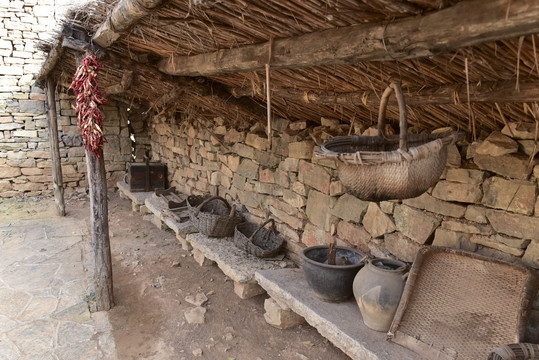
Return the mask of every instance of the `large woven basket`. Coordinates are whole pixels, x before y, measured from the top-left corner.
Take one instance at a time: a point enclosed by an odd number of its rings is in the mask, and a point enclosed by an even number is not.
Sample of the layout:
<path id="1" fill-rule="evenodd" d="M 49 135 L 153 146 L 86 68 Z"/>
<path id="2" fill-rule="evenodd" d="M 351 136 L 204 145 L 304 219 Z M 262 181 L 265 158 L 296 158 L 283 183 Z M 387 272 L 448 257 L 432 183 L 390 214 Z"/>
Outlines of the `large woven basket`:
<path id="1" fill-rule="evenodd" d="M 358 198 L 368 201 L 376 201 L 412 198 L 420 195 L 437 182 L 445 167 L 447 158 L 447 147 L 458 139 L 462 135 L 455 132 L 448 132 L 436 134 L 407 134 L 407 113 L 401 89 L 399 83 L 392 83 L 383 93 L 380 106 L 378 120 L 378 136 L 346 136 L 333 138 L 324 143 L 315 153 L 320 158 L 335 159 L 341 182 Z M 390 136 L 385 136 L 385 113 L 389 97 L 394 90 L 396 95 L 400 114 L 400 135 Z"/>
<path id="2" fill-rule="evenodd" d="M 430 359 L 448 359 L 469 360 L 486 359 L 492 350 L 505 344 L 519 343 L 524 340 L 528 313 L 538 288 L 538 276 L 530 269 L 491 258 L 458 250 L 434 247 L 425 247 L 419 251 L 411 269 L 405 288 L 388 334 L 390 339 Z"/>
<path id="3" fill-rule="evenodd" d="M 246 222 L 237 225 L 234 234 L 234 243 L 237 247 L 246 251 L 251 254 L 261 258 L 269 258 L 277 255 L 284 243 L 284 239 L 278 236 L 277 232 L 276 232 L 274 219 L 270 219 L 260 225 Z M 271 222 L 272 224 L 269 230 L 264 227 Z"/>
<path id="4" fill-rule="evenodd" d="M 206 198 L 199 196 L 189 196 L 187 199 L 187 205 L 190 219 L 194 226 L 203 234 L 214 237 L 219 237 L 232 236 L 234 233 L 235 226 L 243 221 L 243 217 L 235 212 L 235 206 L 231 206 L 223 197 L 215 196 Z"/>

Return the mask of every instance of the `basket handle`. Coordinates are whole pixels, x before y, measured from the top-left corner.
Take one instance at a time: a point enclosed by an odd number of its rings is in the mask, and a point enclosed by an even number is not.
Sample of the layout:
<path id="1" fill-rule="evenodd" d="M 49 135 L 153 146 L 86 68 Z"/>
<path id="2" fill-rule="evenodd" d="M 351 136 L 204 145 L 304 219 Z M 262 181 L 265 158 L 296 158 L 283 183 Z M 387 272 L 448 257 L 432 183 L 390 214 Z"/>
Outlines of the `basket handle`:
<path id="1" fill-rule="evenodd" d="M 201 210 L 203 206 L 212 201 L 217 199 L 222 201 L 226 206 L 226 207 L 230 209 L 231 207 L 227 200 L 219 196 L 213 196 L 209 198 L 208 198 L 201 203 L 195 208 L 194 215 L 197 216 Z"/>
<path id="2" fill-rule="evenodd" d="M 249 236 L 249 241 L 252 242 L 253 242 L 254 237 L 261 229 L 265 227 L 265 225 L 266 225 L 271 222 L 272 224 L 272 231 L 275 232 L 275 222 L 273 218 L 270 218 L 261 225 L 258 228 L 251 236 L 250 238 Z"/>
<path id="3" fill-rule="evenodd" d="M 389 97 L 394 90 L 399 108 L 399 126 L 400 130 L 399 141 L 399 149 L 402 151 L 408 151 L 407 142 L 407 112 L 405 103 L 401 88 L 400 83 L 396 82 L 392 82 L 385 90 L 383 94 L 381 99 L 378 117 L 378 132 L 379 136 L 385 138 L 385 114 Z"/>

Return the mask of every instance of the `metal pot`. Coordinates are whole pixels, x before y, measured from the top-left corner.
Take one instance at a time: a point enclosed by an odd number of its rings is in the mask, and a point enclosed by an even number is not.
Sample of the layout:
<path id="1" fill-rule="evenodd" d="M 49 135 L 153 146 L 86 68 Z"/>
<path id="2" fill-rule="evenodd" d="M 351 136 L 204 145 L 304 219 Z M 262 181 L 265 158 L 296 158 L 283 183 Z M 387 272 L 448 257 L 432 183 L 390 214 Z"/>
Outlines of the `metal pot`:
<path id="1" fill-rule="evenodd" d="M 361 261 L 365 255 L 355 249 L 338 246 L 336 248 L 336 253 L 337 263 L 344 263 L 345 258 L 352 264 L 346 265 L 328 265 L 329 246 L 325 245 L 320 245 L 306 248 L 301 251 L 300 256 L 303 263 L 302 267 L 307 281 L 317 297 L 323 301 L 330 302 L 340 302 L 349 298 L 353 293 L 352 286 L 355 276 L 365 263 Z"/>

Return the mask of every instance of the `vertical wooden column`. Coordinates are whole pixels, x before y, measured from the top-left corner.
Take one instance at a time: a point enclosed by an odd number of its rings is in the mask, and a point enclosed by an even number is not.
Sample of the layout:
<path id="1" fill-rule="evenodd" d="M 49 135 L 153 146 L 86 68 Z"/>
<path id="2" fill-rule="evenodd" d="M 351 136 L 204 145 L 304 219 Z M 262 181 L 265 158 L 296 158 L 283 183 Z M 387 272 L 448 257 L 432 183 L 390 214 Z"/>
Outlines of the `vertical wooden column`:
<path id="1" fill-rule="evenodd" d="M 53 188 L 58 215 L 65 216 L 65 209 L 64 194 L 63 181 L 60 156 L 58 134 L 57 118 L 55 92 L 56 83 L 52 76 L 48 76 L 46 83 L 46 93 L 48 109 L 48 121 L 49 141 L 52 165 Z"/>
<path id="2" fill-rule="evenodd" d="M 110 310 L 114 306 L 111 256 L 109 233 L 108 214 L 107 185 L 103 151 L 99 158 L 90 151 L 86 150 L 87 173 L 90 195 L 90 210 L 92 241 L 92 249 L 94 257 L 94 282 L 97 311 L 104 311 Z"/>

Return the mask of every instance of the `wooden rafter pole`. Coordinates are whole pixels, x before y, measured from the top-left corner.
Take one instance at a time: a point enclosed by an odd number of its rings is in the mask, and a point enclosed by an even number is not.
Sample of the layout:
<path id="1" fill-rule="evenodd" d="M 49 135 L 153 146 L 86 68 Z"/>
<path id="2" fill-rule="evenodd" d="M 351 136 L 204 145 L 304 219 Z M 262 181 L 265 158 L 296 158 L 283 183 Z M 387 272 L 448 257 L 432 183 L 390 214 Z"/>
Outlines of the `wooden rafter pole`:
<path id="1" fill-rule="evenodd" d="M 96 299 L 96 307 L 98 311 L 109 311 L 114 305 L 112 267 L 109 231 L 108 215 L 107 184 L 103 150 L 101 149 L 98 157 L 91 151 L 85 148 L 85 155 L 87 167 L 87 177 L 89 188 L 92 247 L 94 262 L 93 280 Z M 82 52 L 76 55 L 77 63 L 77 67 L 82 63 Z"/>
<path id="2" fill-rule="evenodd" d="M 288 38 L 273 40 L 271 65 L 272 69 L 308 67 L 318 65 L 345 64 L 355 64 L 365 61 L 390 61 L 426 57 L 473 45 L 530 34 L 539 33 L 539 0 L 474 0 L 460 2 L 448 8 L 423 16 L 404 19 L 384 24 L 363 24 L 325 30 Z M 193 76 L 204 76 L 235 72 L 262 71 L 266 63 L 268 42 L 193 56 L 173 56 L 162 59 L 157 65 L 160 70 L 170 75 Z"/>
<path id="3" fill-rule="evenodd" d="M 100 26 L 92 38 L 92 42 L 104 48 L 108 48 L 120 37 L 121 33 L 127 30 L 142 18 L 150 13 L 155 8 L 162 4 L 165 0 L 120 0 L 110 14 Z"/>
<path id="4" fill-rule="evenodd" d="M 49 75 L 46 82 L 46 93 L 48 112 L 48 120 L 49 142 L 52 166 L 53 187 L 58 216 L 65 216 L 65 207 L 63 181 L 59 145 L 57 121 L 56 102 L 55 96 L 56 84 L 55 80 Z"/>
<path id="5" fill-rule="evenodd" d="M 539 80 L 520 82 L 520 91 L 515 90 L 514 81 L 482 82 L 480 86 L 470 86 L 470 102 L 477 103 L 533 102 L 539 99 Z M 360 91 L 344 93 L 337 93 L 314 91 L 305 91 L 293 88 L 272 88 L 273 96 L 279 97 L 298 102 L 328 105 L 379 106 L 380 99 L 373 91 Z M 431 88 L 404 90 L 404 96 L 407 105 L 437 105 L 444 104 L 465 103 L 467 98 L 466 84 L 450 85 Z M 264 93 L 255 94 L 250 86 L 249 88 L 237 88 L 230 90 L 235 97 L 255 96 L 263 97 Z M 392 96 L 389 100 L 389 105 L 397 105 L 396 101 Z"/>

